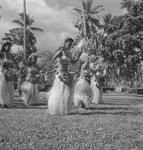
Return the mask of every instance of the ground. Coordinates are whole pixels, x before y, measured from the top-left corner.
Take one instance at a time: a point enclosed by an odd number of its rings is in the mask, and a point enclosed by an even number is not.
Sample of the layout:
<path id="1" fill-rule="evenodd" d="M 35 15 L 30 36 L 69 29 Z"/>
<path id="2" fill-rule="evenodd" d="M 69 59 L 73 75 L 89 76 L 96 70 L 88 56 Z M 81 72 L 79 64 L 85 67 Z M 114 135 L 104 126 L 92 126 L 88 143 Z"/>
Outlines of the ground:
<path id="1" fill-rule="evenodd" d="M 50 116 L 47 112 L 47 107 L 45 106 L 28 108 L 2 109 L 0 111 L 0 150 L 54 150 L 52 149 L 59 150 L 143 150 L 143 119 L 142 102 L 143 97 L 129 96 L 117 96 L 115 95 L 111 96 L 105 95 L 104 100 L 102 105 L 91 105 L 90 110 L 81 110 L 73 109 L 71 115 L 67 116 Z"/>

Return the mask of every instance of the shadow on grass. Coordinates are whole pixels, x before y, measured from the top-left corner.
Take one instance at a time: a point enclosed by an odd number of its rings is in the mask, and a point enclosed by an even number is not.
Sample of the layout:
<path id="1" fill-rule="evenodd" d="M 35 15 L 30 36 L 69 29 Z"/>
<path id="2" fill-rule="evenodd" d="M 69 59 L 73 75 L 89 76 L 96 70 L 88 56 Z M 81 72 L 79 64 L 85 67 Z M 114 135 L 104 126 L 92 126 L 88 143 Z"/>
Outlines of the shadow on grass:
<path id="1" fill-rule="evenodd" d="M 27 107 L 10 107 L 6 108 L 2 107 L 0 109 L 48 109 L 48 106 L 40 107 L 33 106 L 29 106 Z M 121 107 L 117 108 L 110 108 L 112 107 L 106 108 L 108 107 L 104 107 L 100 108 L 102 107 L 97 108 L 93 108 L 93 106 L 91 109 L 91 106 L 88 110 L 90 109 L 91 110 L 127 110 L 131 108 L 119 108 Z"/>
<path id="2" fill-rule="evenodd" d="M 132 99 L 134 98 L 130 99 L 121 99 L 109 98 L 105 98 L 107 99 L 103 99 L 103 104 L 117 105 L 128 105 L 139 104 L 143 104 L 143 98 L 137 99 Z"/>
<path id="3" fill-rule="evenodd" d="M 103 115 L 107 114 L 116 115 L 139 115 L 143 114 L 141 111 L 118 111 L 114 112 L 110 111 L 109 112 L 105 111 L 98 111 L 92 112 L 94 111 L 90 112 L 82 112 L 76 111 L 78 112 L 73 112 L 69 115 L 86 115 L 84 116 L 91 115 Z"/>
<path id="4" fill-rule="evenodd" d="M 92 108 L 88 109 L 90 108 L 84 110 L 80 110 L 73 108 L 68 116 L 77 115 L 85 116 L 94 115 L 107 115 L 105 114 L 114 115 L 143 115 L 143 111 L 140 110 L 142 109 L 128 109 L 130 108 L 126 109 L 122 109 L 118 108 L 112 109 L 111 108 L 105 109 L 101 108 L 97 109 L 98 108 L 90 109 Z M 26 109 L 24 110 L 28 109 L 26 110 L 30 109 L 28 110 L 33 109 L 42 110 L 42 109 L 46 111 L 47 109 L 48 111 L 48 107 L 47 106 L 41 107 L 35 107 L 29 106 L 31 107 L 20 107 L 2 108 L 3 109 L 11 109 L 9 110 L 14 109 L 12 110 L 19 109 L 24 109 L 22 110 Z"/>
<path id="5" fill-rule="evenodd" d="M 19 106 L 15 106 L 4 108 L 6 107 L 0 107 L 0 109 L 48 109 L 48 106 L 47 105 L 43 106 L 42 105 L 40 106 L 21 106 L 23 107 Z"/>
<path id="6" fill-rule="evenodd" d="M 124 110 L 122 111 L 134 108 L 132 105 L 128 105 L 112 104 L 110 106 L 110 103 L 106 104 L 108 103 L 103 103 L 101 104 L 90 104 L 89 108 L 86 110 L 92 110 L 90 111 L 99 110 L 112 110 L 110 111 L 119 110 Z M 39 104 L 37 105 L 27 105 L 29 106 L 25 105 L 16 105 L 9 107 L 0 107 L 0 109 L 48 109 L 48 105 L 46 104 Z M 71 110 L 75 109 L 75 107 L 73 104 L 71 107 Z"/>
<path id="7" fill-rule="evenodd" d="M 122 107 L 118 106 L 114 107 L 109 106 L 111 107 L 104 106 L 100 107 L 96 106 L 98 107 L 90 107 L 87 109 L 92 110 L 103 110 L 101 109 L 106 110 L 116 110 L 121 109 L 126 110 L 131 108 L 128 107 Z"/>
<path id="8" fill-rule="evenodd" d="M 107 102 L 103 101 L 102 104 L 103 105 L 120 105 L 120 106 L 122 105 L 127 106 L 131 104 L 127 103 L 124 103 L 119 101 L 115 101 Z"/>
<path id="9" fill-rule="evenodd" d="M 106 114 L 119 115 L 130 115 L 128 114 L 132 115 L 130 114 L 135 115 L 139 115 L 143 113 L 141 112 L 90 112 L 86 113 L 80 113 L 80 115 L 92 115 L 96 114 L 94 115 L 99 114 L 105 115 Z"/>

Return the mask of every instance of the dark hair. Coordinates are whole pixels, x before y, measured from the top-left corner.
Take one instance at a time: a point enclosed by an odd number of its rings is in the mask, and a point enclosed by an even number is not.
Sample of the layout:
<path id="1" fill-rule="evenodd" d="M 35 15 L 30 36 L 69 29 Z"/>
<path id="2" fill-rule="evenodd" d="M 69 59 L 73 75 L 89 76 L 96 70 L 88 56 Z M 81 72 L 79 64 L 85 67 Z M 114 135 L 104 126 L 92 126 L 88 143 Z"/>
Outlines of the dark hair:
<path id="1" fill-rule="evenodd" d="M 65 43 L 70 42 L 71 42 L 71 43 L 75 41 L 73 39 L 69 37 L 70 38 L 66 38 L 65 41 Z"/>
<path id="2" fill-rule="evenodd" d="M 5 46 L 8 46 L 6 45 L 11 46 L 12 46 L 12 42 L 10 41 L 4 41 L 2 44 L 2 46 L 1 51 L 4 52 L 6 51 Z M 9 50 L 10 50 L 10 49 L 9 48 Z"/>
<path id="3" fill-rule="evenodd" d="M 34 63 L 36 63 L 38 57 L 36 56 L 38 55 L 31 54 L 33 55 L 29 56 L 28 61 L 28 66 L 31 66 L 33 64 L 32 60 L 33 56 L 35 61 Z"/>
<path id="4" fill-rule="evenodd" d="M 5 60 L 2 65 L 4 67 L 2 68 L 8 69 L 13 67 L 13 65 L 12 61 L 6 60 Z"/>
<path id="5" fill-rule="evenodd" d="M 4 53 L 3 55 L 2 51 L 0 51 L 0 59 L 3 59 L 4 57 Z"/>

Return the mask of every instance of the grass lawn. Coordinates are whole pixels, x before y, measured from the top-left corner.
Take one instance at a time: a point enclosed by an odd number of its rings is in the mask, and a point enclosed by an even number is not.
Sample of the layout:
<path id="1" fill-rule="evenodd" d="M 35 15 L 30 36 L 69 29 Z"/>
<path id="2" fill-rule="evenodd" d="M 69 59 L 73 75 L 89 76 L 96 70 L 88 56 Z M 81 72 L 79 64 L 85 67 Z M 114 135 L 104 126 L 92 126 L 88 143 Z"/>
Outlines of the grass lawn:
<path id="1" fill-rule="evenodd" d="M 71 115 L 67 116 L 50 116 L 47 112 L 47 108 L 27 109 L 0 109 L 0 150 L 54 150 L 52 149 L 59 150 L 143 150 L 143 115 L 140 111 L 131 108 L 126 105 L 101 105 L 97 106 L 93 104 L 90 110 L 73 110 Z"/>

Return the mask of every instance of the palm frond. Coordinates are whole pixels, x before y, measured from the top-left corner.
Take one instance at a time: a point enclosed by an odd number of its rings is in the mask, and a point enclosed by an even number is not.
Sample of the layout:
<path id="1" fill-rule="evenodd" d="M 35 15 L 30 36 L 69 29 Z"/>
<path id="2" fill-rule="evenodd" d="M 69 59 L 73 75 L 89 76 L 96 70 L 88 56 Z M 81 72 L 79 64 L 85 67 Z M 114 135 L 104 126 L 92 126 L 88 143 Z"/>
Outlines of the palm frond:
<path id="1" fill-rule="evenodd" d="M 29 17 L 31 16 L 27 16 L 26 21 L 27 25 L 31 26 L 34 22 L 34 19 L 32 18 Z"/>
<path id="2" fill-rule="evenodd" d="M 88 10 L 87 3 L 85 0 L 82 0 L 82 5 L 83 9 L 87 11 Z"/>
<path id="3" fill-rule="evenodd" d="M 101 27 L 99 20 L 95 18 L 89 17 L 88 19 L 97 27 L 100 29 Z"/>
<path id="4" fill-rule="evenodd" d="M 21 13 L 19 13 L 19 17 L 21 18 L 19 18 L 22 22 L 24 20 L 24 16 L 23 12 Z"/>
<path id="5" fill-rule="evenodd" d="M 44 30 L 40 28 L 36 27 L 31 27 L 31 30 L 36 31 L 38 31 L 43 32 Z"/>
<path id="6" fill-rule="evenodd" d="M 96 6 L 93 8 L 92 9 L 90 12 L 90 13 L 95 14 L 100 12 L 104 10 L 104 9 L 103 5 L 99 5 L 97 6 Z"/>
<path id="7" fill-rule="evenodd" d="M 92 8 L 93 0 L 87 0 L 87 4 L 86 2 L 87 8 L 87 12 L 90 12 Z"/>
<path id="8" fill-rule="evenodd" d="M 82 10 L 79 8 L 75 8 L 72 10 L 74 10 L 80 14 L 82 14 Z"/>
<path id="9" fill-rule="evenodd" d="M 31 15 L 26 14 L 26 24 L 27 26 L 31 26 L 34 22 L 34 19 L 29 16 Z M 24 22 L 24 16 L 23 12 L 19 14 L 20 18 L 18 19 L 22 22 Z"/>
<path id="10" fill-rule="evenodd" d="M 22 27 L 24 26 L 23 22 L 19 20 L 16 19 L 12 21 L 14 23 Z"/>
<path id="11" fill-rule="evenodd" d="M 112 17 L 113 16 L 109 13 L 107 14 L 106 15 L 102 17 L 104 22 L 105 25 L 106 23 L 106 25 L 110 23 L 111 23 Z"/>

